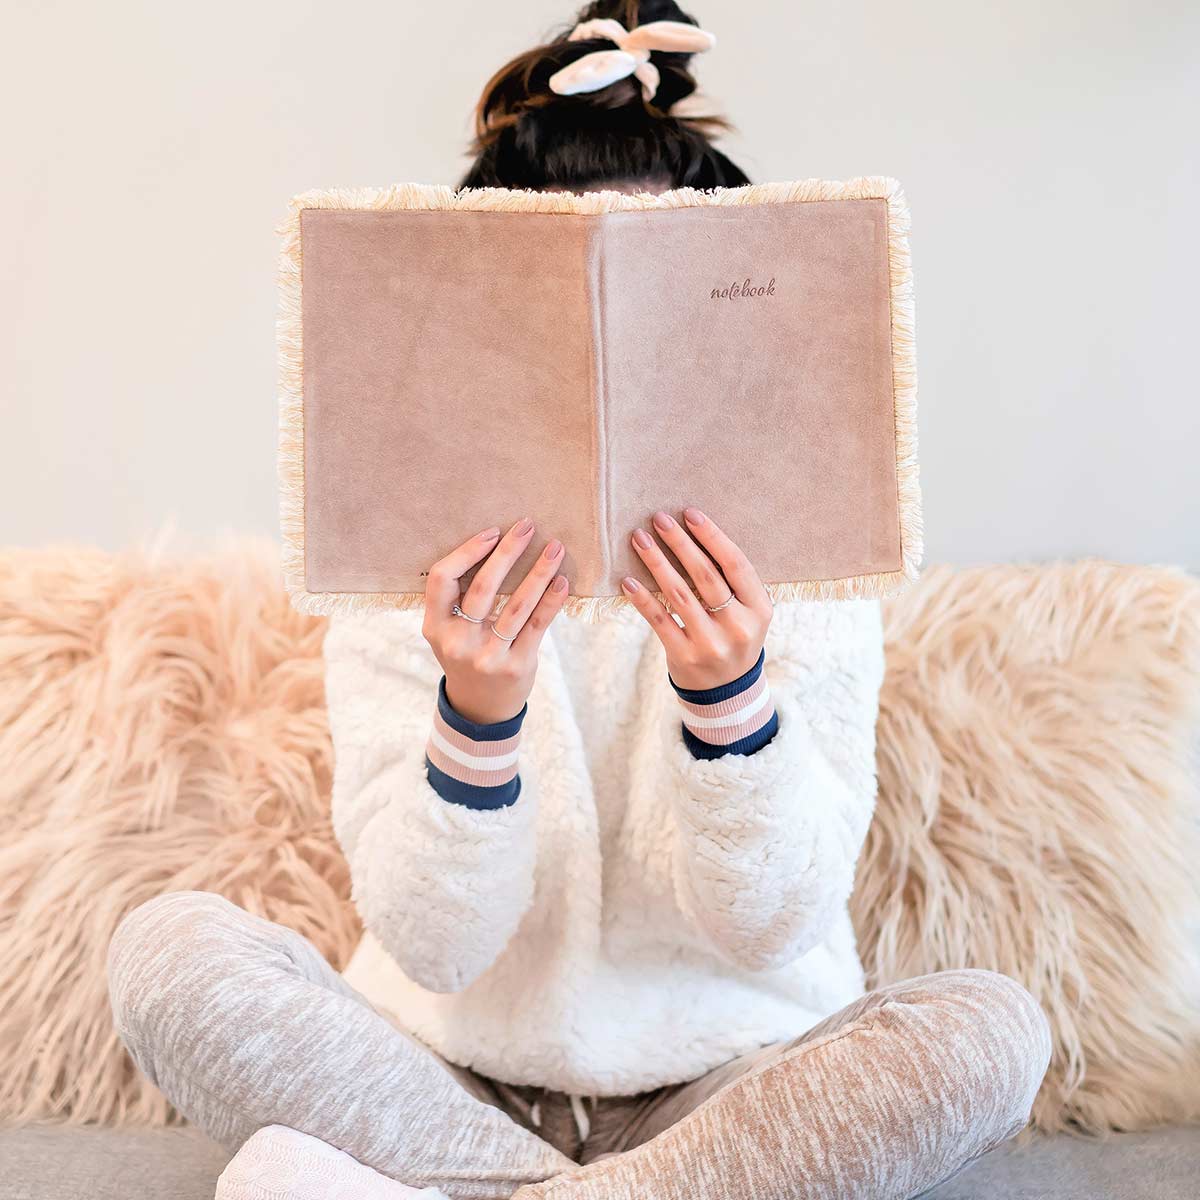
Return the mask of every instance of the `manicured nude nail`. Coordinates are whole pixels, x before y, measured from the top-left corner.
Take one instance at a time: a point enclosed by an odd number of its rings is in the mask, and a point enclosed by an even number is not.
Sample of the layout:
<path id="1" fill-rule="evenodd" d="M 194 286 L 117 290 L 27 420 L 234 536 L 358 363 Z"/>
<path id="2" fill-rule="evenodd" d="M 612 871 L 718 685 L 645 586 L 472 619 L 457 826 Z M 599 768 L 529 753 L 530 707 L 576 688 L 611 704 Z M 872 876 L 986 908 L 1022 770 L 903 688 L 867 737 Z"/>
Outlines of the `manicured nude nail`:
<path id="1" fill-rule="evenodd" d="M 622 581 L 621 585 L 623 590 L 628 594 L 632 594 L 640 590 L 640 584 L 632 577 L 626 576 Z"/>
<path id="2" fill-rule="evenodd" d="M 670 531 L 676 524 L 673 518 L 664 511 L 660 510 L 653 515 L 653 521 L 656 527 L 665 532 Z"/>
<path id="3" fill-rule="evenodd" d="M 639 528 L 633 535 L 633 540 L 636 545 L 644 549 L 650 548 L 653 544 L 653 540 L 647 532 Z"/>
<path id="4" fill-rule="evenodd" d="M 704 514 L 699 509 L 692 507 L 688 507 L 684 509 L 684 514 L 688 522 L 695 525 L 703 524 L 706 518 Z"/>
<path id="5" fill-rule="evenodd" d="M 551 587 L 555 593 L 562 593 L 566 591 L 568 586 L 568 581 L 566 577 L 562 575 L 557 575 L 553 581 Z"/>
<path id="6" fill-rule="evenodd" d="M 530 518 L 526 517 L 517 523 L 514 529 L 514 533 L 519 536 L 522 536 L 529 532 L 533 529 L 533 523 Z"/>
<path id="7" fill-rule="evenodd" d="M 549 542 L 545 548 L 544 553 L 546 560 L 554 560 L 562 552 L 563 546 L 559 540 L 555 539 Z"/>
<path id="8" fill-rule="evenodd" d="M 485 541 L 493 540 L 499 536 L 500 532 L 498 527 L 493 526 L 480 532 L 477 536 L 480 540 Z"/>

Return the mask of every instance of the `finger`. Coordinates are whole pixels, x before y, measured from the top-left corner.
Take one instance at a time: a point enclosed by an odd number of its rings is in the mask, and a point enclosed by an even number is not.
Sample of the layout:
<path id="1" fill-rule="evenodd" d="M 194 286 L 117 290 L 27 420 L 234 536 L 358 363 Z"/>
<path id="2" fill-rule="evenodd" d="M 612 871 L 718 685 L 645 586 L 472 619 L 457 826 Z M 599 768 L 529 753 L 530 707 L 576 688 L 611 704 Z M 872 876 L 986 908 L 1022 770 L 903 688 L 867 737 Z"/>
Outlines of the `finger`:
<path id="1" fill-rule="evenodd" d="M 563 543 L 553 539 L 547 545 L 533 566 L 502 608 L 494 623 L 497 632 L 507 639 L 517 636 L 554 577 L 564 553 Z"/>
<path id="2" fill-rule="evenodd" d="M 665 511 L 660 510 L 654 514 L 653 520 L 656 531 L 687 572 L 696 591 L 705 605 L 716 606 L 728 599 L 731 593 L 730 586 L 707 553 L 701 549 L 685 529 Z"/>
<path id="3" fill-rule="evenodd" d="M 647 531 L 639 529 L 634 532 L 631 540 L 633 547 L 656 581 L 667 604 L 683 618 L 685 625 L 701 621 L 708 616 L 688 583 L 669 561 L 657 543 Z"/>
<path id="4" fill-rule="evenodd" d="M 565 576 L 557 575 L 552 580 L 525 621 L 516 640 L 512 645 L 523 652 L 536 653 L 547 629 L 561 610 L 569 594 L 569 583 Z"/>
<path id="5" fill-rule="evenodd" d="M 686 645 L 687 641 L 686 635 L 662 603 L 635 579 L 628 575 L 622 582 L 622 590 L 661 641 L 668 653 L 678 655 Z"/>
<path id="6" fill-rule="evenodd" d="M 452 604 L 459 600 L 460 592 L 459 580 L 465 572 L 482 560 L 492 550 L 500 536 L 500 529 L 494 526 L 481 532 L 460 545 L 434 564 L 427 577 L 425 590 L 426 610 L 442 615 L 448 615 Z"/>
<path id="7" fill-rule="evenodd" d="M 509 572 L 528 545 L 534 530 L 533 522 L 528 518 L 524 518 L 511 527 L 476 573 L 460 603 L 461 608 L 473 616 L 486 616 L 490 614 L 495 604 L 497 594 Z"/>
<path id="8" fill-rule="evenodd" d="M 754 568 L 740 548 L 705 514 L 692 506 L 683 510 L 688 529 L 717 563 L 737 599 L 744 604 L 757 607 L 769 604 L 769 597 Z"/>

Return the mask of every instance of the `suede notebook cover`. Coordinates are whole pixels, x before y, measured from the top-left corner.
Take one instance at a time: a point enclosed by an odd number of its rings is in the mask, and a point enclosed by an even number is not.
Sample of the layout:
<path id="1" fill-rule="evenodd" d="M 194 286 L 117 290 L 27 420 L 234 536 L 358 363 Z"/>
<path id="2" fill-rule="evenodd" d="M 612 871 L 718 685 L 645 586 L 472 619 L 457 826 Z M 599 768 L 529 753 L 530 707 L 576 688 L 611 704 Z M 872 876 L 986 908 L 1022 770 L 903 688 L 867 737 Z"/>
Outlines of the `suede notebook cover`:
<path id="1" fill-rule="evenodd" d="M 429 565 L 483 527 L 531 516 L 540 531 L 507 583 L 514 587 L 550 535 L 566 543 L 571 613 L 593 616 L 624 600 L 619 580 L 628 573 L 655 587 L 628 542 L 656 509 L 704 508 L 742 546 L 776 599 L 888 595 L 916 574 L 920 555 L 912 298 L 905 199 L 892 179 L 866 178 L 843 183 L 816 181 L 648 195 L 462 191 L 426 186 L 307 193 L 296 198 L 284 227 L 279 348 L 282 380 L 280 462 L 286 584 L 296 606 L 314 613 L 420 604 Z"/>

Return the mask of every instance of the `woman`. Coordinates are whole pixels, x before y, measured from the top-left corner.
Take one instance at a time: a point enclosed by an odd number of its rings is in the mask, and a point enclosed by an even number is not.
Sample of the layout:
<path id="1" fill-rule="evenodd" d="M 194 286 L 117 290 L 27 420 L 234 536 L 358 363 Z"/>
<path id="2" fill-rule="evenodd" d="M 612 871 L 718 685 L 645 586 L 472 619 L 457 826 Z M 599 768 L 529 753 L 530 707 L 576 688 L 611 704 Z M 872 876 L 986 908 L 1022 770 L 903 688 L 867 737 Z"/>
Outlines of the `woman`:
<path id="1" fill-rule="evenodd" d="M 980 969 L 935 973 L 866 994 L 846 902 L 875 799 L 874 728 L 884 659 L 877 602 L 773 605 L 753 567 L 711 515 L 690 508 L 630 532 L 634 548 L 676 613 L 631 578 L 622 586 L 632 604 L 597 625 L 554 620 L 568 594 L 563 545 L 551 537 L 523 580 L 508 577 L 538 532 L 528 520 L 476 534 L 430 569 L 425 610 L 335 619 L 326 640 L 329 710 L 336 755 L 333 812 L 367 933 L 343 979 L 299 936 L 204 893 L 169 894 L 134 911 L 114 938 L 109 975 L 117 1024 L 136 1061 L 184 1113 L 237 1153 L 218 1186 L 221 1197 L 411 1196 L 421 1187 L 458 1199 L 909 1197 L 922 1192 L 1023 1127 L 1049 1058 L 1048 1025 L 1033 998 L 1013 980 Z M 479 105 L 477 157 L 463 184 L 568 190 L 738 185 L 746 178 L 677 107 L 693 93 L 689 56 L 713 43 L 672 2 L 590 4 L 571 33 L 512 62 L 490 82 Z"/>

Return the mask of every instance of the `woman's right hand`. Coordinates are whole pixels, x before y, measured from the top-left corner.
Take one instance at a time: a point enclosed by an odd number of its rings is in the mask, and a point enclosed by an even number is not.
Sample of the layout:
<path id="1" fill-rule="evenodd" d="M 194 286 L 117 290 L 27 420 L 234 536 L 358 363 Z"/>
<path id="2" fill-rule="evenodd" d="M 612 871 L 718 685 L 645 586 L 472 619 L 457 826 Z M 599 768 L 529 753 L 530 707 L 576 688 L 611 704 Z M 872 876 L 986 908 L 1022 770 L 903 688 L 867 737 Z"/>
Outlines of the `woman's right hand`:
<path id="1" fill-rule="evenodd" d="M 535 529 L 528 517 L 512 526 L 502 539 L 498 527 L 480 532 L 433 565 L 428 574 L 423 632 L 445 674 L 447 698 L 454 710 L 472 722 L 490 724 L 516 717 L 528 698 L 536 673 L 538 649 L 546 629 L 562 607 L 569 590 L 567 578 L 556 573 L 565 553 L 561 541 L 551 540 L 495 618 L 496 632 L 489 617 L 505 578 L 529 544 Z M 465 594 L 460 594 L 461 575 L 482 561 Z M 471 617 L 483 617 L 480 625 L 452 613 L 454 604 Z"/>

